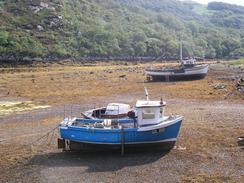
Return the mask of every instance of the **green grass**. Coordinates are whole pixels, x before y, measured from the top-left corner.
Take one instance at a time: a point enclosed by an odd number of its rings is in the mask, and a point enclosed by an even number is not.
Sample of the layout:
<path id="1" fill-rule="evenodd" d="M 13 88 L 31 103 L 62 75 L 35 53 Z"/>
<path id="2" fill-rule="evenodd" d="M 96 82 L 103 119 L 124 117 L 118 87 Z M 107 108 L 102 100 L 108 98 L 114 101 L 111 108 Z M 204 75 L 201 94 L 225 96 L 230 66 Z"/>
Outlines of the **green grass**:
<path id="1" fill-rule="evenodd" d="M 243 58 L 241 59 L 240 59 L 236 61 L 232 61 L 231 60 L 230 65 L 238 66 L 244 68 L 244 58 Z"/>

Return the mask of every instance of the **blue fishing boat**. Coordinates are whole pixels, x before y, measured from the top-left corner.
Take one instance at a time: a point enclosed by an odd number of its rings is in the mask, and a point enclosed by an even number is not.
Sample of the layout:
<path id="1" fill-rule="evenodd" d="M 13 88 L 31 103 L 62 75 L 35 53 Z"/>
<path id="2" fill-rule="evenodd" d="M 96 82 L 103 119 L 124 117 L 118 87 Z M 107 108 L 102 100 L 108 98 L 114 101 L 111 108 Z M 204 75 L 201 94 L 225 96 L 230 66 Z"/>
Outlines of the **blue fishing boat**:
<path id="1" fill-rule="evenodd" d="M 168 116 L 164 115 L 164 112 L 166 104 L 163 100 L 155 101 L 149 100 L 147 94 L 147 100 L 138 100 L 132 109 L 126 104 L 114 103 L 110 104 L 105 108 L 101 108 L 90 110 L 84 113 L 83 114 L 83 118 L 67 118 L 62 121 L 59 126 L 60 133 L 60 137 L 58 140 L 58 144 L 59 148 L 74 150 L 79 150 L 89 148 L 98 148 L 102 149 L 111 148 L 120 148 L 123 153 L 125 148 L 131 148 L 153 146 L 157 146 L 163 149 L 169 150 L 173 147 L 177 139 L 181 125 L 183 117 L 178 115 L 172 116 Z"/>

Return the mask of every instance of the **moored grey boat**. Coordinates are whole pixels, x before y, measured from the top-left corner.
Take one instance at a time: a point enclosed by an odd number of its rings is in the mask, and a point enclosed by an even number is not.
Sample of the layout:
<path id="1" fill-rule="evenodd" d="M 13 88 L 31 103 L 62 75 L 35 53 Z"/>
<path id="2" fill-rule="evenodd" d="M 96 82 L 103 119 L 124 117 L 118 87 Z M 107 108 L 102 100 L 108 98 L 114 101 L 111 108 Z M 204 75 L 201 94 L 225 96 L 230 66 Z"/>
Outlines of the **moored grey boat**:
<path id="1" fill-rule="evenodd" d="M 161 69 L 156 69 L 150 68 L 146 69 L 146 73 L 147 77 L 148 80 L 157 81 L 161 81 L 180 80 L 188 80 L 201 79 L 205 77 L 207 75 L 209 66 L 208 64 L 196 64 L 196 60 L 194 58 L 190 59 L 183 60 L 182 55 L 182 43 L 181 41 L 180 48 L 180 62 L 181 64 L 179 68 Z"/>
<path id="2" fill-rule="evenodd" d="M 180 68 L 166 69 L 155 69 L 149 68 L 151 69 L 146 69 L 146 73 L 149 80 L 157 81 L 159 80 L 163 80 L 167 81 L 172 80 L 186 80 L 201 79 L 205 77 L 207 75 L 209 66 L 208 64 L 195 64 L 191 66 L 188 66 L 183 64 Z"/>

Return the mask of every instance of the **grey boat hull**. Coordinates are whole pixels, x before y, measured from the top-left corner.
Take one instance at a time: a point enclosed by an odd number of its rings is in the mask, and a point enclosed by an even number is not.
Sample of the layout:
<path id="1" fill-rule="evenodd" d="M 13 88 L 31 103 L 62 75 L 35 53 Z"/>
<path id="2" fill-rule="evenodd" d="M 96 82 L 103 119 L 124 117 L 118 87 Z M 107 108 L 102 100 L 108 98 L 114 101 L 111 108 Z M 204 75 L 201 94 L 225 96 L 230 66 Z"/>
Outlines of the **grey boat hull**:
<path id="1" fill-rule="evenodd" d="M 208 65 L 206 64 L 202 65 L 200 65 L 187 68 L 173 69 L 155 70 L 151 69 L 147 69 L 146 72 L 147 75 L 150 80 L 155 81 L 166 81 L 185 80 L 193 80 L 202 79 L 207 75 L 208 71 Z"/>

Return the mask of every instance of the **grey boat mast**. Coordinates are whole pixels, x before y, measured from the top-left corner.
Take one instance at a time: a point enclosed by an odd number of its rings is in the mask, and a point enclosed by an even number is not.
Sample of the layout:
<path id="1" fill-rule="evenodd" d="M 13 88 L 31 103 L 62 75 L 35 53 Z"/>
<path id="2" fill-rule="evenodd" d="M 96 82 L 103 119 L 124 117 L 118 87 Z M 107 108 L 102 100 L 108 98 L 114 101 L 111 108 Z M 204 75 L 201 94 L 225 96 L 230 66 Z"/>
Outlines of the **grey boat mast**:
<path id="1" fill-rule="evenodd" d="M 181 64 L 183 60 L 182 49 L 182 39 L 180 39 L 180 60 Z"/>

